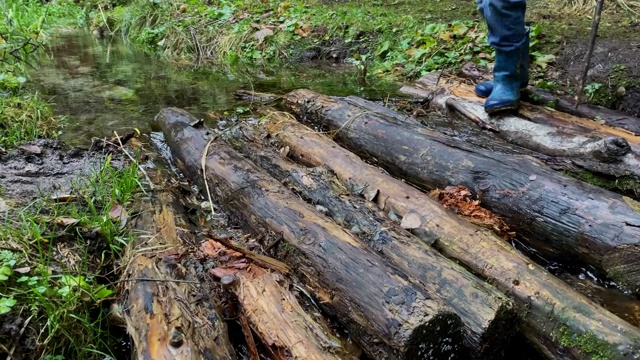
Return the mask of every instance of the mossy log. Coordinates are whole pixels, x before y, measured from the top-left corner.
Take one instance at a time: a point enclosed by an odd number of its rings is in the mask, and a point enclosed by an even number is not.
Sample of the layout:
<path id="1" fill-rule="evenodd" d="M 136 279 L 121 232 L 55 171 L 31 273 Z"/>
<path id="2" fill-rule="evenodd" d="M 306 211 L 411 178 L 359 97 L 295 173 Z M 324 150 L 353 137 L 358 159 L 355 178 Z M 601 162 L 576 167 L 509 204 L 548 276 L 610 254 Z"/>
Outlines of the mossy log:
<path id="1" fill-rule="evenodd" d="M 606 353 L 610 359 L 632 359 L 640 354 L 640 330 L 600 307 L 533 262 L 491 231 L 474 226 L 446 209 L 421 191 L 403 181 L 390 176 L 380 168 L 366 163 L 354 154 L 341 147 L 327 137 L 297 122 L 290 114 L 279 112 L 267 112 L 263 124 L 282 147 L 286 147 L 291 158 L 307 166 L 328 167 L 342 183 L 352 187 L 364 189 L 363 196 L 376 204 L 388 214 L 392 212 L 404 218 L 411 216 L 421 222 L 423 227 L 438 237 L 434 246 L 449 258 L 455 259 L 496 287 L 513 297 L 520 310 L 526 336 L 551 359 L 591 359 L 596 355 Z M 593 340 L 575 345 L 572 339 L 588 339 Z"/>
<path id="2" fill-rule="evenodd" d="M 173 108 L 165 108 L 155 117 L 155 123 L 163 132 L 179 168 L 202 188 L 201 158 L 206 154 L 204 176 L 211 185 L 212 195 L 228 212 L 236 216 L 247 231 L 263 235 L 265 228 L 282 236 L 282 250 L 277 256 L 291 266 L 318 299 L 317 303 L 341 323 L 369 356 L 376 359 L 423 359 L 456 358 L 465 352 L 462 334 L 463 325 L 459 317 L 430 294 L 408 281 L 405 275 L 334 222 L 300 199 L 276 180 L 245 159 L 229 145 L 220 140 L 212 140 L 208 144 L 207 131 L 188 126 L 195 119 L 186 112 Z"/>
<path id="3" fill-rule="evenodd" d="M 373 160 L 384 169 L 423 189 L 431 190 L 452 185 L 463 185 L 473 192 L 487 209 L 502 217 L 521 239 L 550 259 L 565 263 L 569 260 L 580 266 L 590 266 L 631 291 L 640 293 L 640 215 L 618 194 L 583 182 L 554 171 L 541 162 L 529 156 L 509 155 L 487 151 L 432 131 L 420 125 L 379 115 L 376 110 L 353 105 L 341 98 L 325 96 L 309 90 L 301 89 L 284 95 L 284 104 L 307 122 L 335 133 L 335 139 L 347 148 L 364 157 Z"/>
<path id="4" fill-rule="evenodd" d="M 462 320 L 465 326 L 465 341 L 479 359 L 497 359 L 514 334 L 513 324 L 515 319 L 515 313 L 511 301 L 495 288 L 481 280 L 460 266 L 452 262 L 386 217 L 359 196 L 350 195 L 348 190 L 332 175 L 322 168 L 307 169 L 284 158 L 273 149 L 251 141 L 252 137 L 243 137 L 236 135 L 231 142 L 239 152 L 308 201 L 318 207 L 340 225 L 348 229 L 374 249 L 387 257 L 402 271 L 411 277 L 429 293 L 451 307 Z"/>
<path id="5" fill-rule="evenodd" d="M 194 359 L 238 359 L 230 341 L 226 325 L 213 299 L 198 299 L 193 288 L 198 286 L 196 270 L 183 267 L 173 261 L 173 255 L 180 253 L 185 245 L 193 243 L 186 221 L 179 210 L 181 206 L 176 197 L 171 191 L 165 191 L 149 198 L 144 198 L 138 202 L 138 215 L 133 226 L 136 233 L 136 240 L 127 250 L 132 259 L 122 276 L 126 279 L 121 303 L 128 332 L 132 339 L 135 359 Z"/>
<path id="6" fill-rule="evenodd" d="M 640 180 L 640 154 L 634 151 L 625 137 L 595 132 L 587 133 L 578 133 L 564 127 L 556 126 L 540 118 L 541 113 L 534 119 L 526 119 L 519 116 L 507 114 L 489 116 L 484 110 L 481 99 L 473 94 L 471 88 L 454 77 L 442 76 L 438 71 L 419 78 L 414 86 L 403 86 L 400 91 L 413 96 L 430 100 L 431 107 L 448 112 L 454 111 L 474 122 L 494 130 L 494 135 L 511 143 L 544 155 L 561 159 L 553 159 L 554 163 L 566 162 L 590 171 L 617 177 L 630 175 Z M 360 107 L 369 108 L 368 104 L 361 102 Z"/>

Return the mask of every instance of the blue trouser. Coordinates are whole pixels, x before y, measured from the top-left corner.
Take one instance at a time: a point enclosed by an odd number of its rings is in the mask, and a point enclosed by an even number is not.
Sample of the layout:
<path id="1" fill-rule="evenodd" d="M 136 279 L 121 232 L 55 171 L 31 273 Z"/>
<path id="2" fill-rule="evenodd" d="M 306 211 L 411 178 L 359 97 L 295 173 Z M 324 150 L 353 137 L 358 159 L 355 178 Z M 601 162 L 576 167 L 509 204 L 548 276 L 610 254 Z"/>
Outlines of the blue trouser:
<path id="1" fill-rule="evenodd" d="M 509 51 L 519 48 L 525 43 L 527 37 L 525 26 L 526 0 L 476 0 L 480 14 L 486 21 L 488 28 L 488 42 L 490 46 L 496 50 Z"/>

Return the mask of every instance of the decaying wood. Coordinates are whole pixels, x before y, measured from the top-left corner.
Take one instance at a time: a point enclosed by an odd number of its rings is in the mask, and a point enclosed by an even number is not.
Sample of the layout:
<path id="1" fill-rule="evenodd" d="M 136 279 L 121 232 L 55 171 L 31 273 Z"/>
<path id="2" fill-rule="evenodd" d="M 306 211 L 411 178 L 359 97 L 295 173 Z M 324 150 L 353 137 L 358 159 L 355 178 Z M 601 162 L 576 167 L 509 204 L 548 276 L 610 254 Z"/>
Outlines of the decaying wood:
<path id="1" fill-rule="evenodd" d="M 317 304 L 338 320 L 369 356 L 376 359 L 418 359 L 454 357 L 464 351 L 461 320 L 457 315 L 425 291 L 405 279 L 405 275 L 389 264 L 386 260 L 310 205 L 301 200 L 281 184 L 244 158 L 222 140 L 214 140 L 210 142 L 212 151 L 206 158 L 206 178 L 212 185 L 215 197 L 227 211 L 242 220 L 243 227 L 254 234 L 262 234 L 265 228 L 283 236 L 277 256 L 293 268 L 318 299 Z M 165 135 L 179 168 L 195 182 L 202 185 L 202 175 L 199 171 L 201 157 L 207 147 L 206 131 L 188 126 L 194 117 L 179 109 L 165 107 L 156 117 L 156 123 Z"/>
<path id="2" fill-rule="evenodd" d="M 278 97 L 272 94 L 249 91 L 240 89 L 235 91 L 235 96 L 246 101 L 253 102 L 266 103 L 274 101 L 278 99 Z"/>
<path id="3" fill-rule="evenodd" d="M 219 266 L 212 271 L 235 296 L 239 305 L 241 323 L 246 321 L 243 330 L 247 338 L 252 339 L 252 329 L 260 338 L 273 359 L 326 360 L 356 359 L 346 351 L 344 341 L 333 336 L 331 329 L 318 322 L 307 313 L 292 292 L 288 290 L 288 280 L 281 274 L 247 262 L 244 254 L 227 247 L 231 242 L 218 239 L 209 239 L 202 244 L 201 248 L 203 253 L 217 260 Z"/>
<path id="4" fill-rule="evenodd" d="M 237 359 L 236 354 L 229 340 L 226 324 L 216 307 L 215 299 L 199 300 L 194 298 L 193 286 L 200 286 L 182 280 L 197 280 L 195 270 L 183 267 L 173 261 L 173 256 L 180 253 L 183 246 L 193 241 L 187 229 L 186 221 L 178 210 L 180 205 L 173 193 L 169 191 L 157 192 L 157 197 L 143 199 L 139 203 L 140 215 L 136 218 L 134 226 L 137 234 L 135 242 L 128 250 L 128 254 L 131 259 L 123 276 L 129 281 L 124 282 L 122 306 L 125 310 L 124 316 L 135 350 L 135 359 Z"/>
<path id="5" fill-rule="evenodd" d="M 580 359 L 590 359 L 593 353 L 586 344 L 575 346 L 563 342 L 556 334 L 570 334 L 582 338 L 593 335 L 602 348 L 614 353 L 613 358 L 630 359 L 640 354 L 640 331 L 611 313 L 598 306 L 517 251 L 506 242 L 490 231 L 475 227 L 445 209 L 425 194 L 401 180 L 393 178 L 377 167 L 367 164 L 354 154 L 342 148 L 328 138 L 297 122 L 287 114 L 272 112 L 265 119 L 264 125 L 270 134 L 276 138 L 281 146 L 286 146 L 290 157 L 307 166 L 325 166 L 335 174 L 340 181 L 353 187 L 364 189 L 363 197 L 374 202 L 387 213 L 392 212 L 404 218 L 411 216 L 419 220 L 425 228 L 438 237 L 435 246 L 446 256 L 457 260 L 492 284 L 513 297 L 519 307 L 528 338 L 551 358 Z"/>
<path id="6" fill-rule="evenodd" d="M 617 177 L 630 175 L 640 179 L 640 154 L 633 150 L 625 138 L 613 135 L 603 136 L 597 133 L 585 134 L 578 134 L 568 131 L 561 127 L 552 126 L 547 123 L 536 122 L 512 115 L 495 115 L 489 116 L 484 110 L 481 99 L 474 94 L 469 96 L 470 91 L 467 85 L 461 83 L 454 78 L 443 76 L 436 72 L 420 78 L 415 86 L 406 86 L 401 89 L 405 93 L 422 98 L 430 99 L 431 106 L 445 111 L 452 109 L 476 123 L 484 124 L 491 129 L 495 129 L 498 137 L 517 145 L 549 156 L 566 158 L 570 161 L 587 170 Z"/>
<path id="7" fill-rule="evenodd" d="M 321 168 L 306 169 L 284 158 L 276 151 L 246 139 L 237 138 L 232 143 L 236 144 L 236 149 L 275 178 L 284 183 L 305 199 L 318 207 L 335 221 L 391 260 L 400 270 L 411 277 L 429 293 L 451 307 L 462 320 L 466 328 L 466 342 L 481 359 L 497 359 L 514 334 L 513 322 L 515 318 L 511 302 L 495 288 L 485 283 L 461 267 L 455 264 L 384 216 L 379 215 L 362 197 L 348 195 L 349 191 L 332 175 Z"/>
<path id="8" fill-rule="evenodd" d="M 529 156 L 509 155 L 487 151 L 432 131 L 416 123 L 402 122 L 386 116 L 380 116 L 370 109 L 352 105 L 336 97 L 329 97 L 302 88 L 284 95 L 285 105 L 304 118 L 306 122 L 321 126 L 334 134 L 336 140 L 359 155 L 373 159 L 386 170 L 425 190 L 432 190 L 453 185 L 464 185 L 477 196 L 485 208 L 502 217 L 512 230 L 533 248 L 552 259 L 566 263 L 568 258 L 577 265 L 589 266 L 632 291 L 640 293 L 640 215 L 618 194 L 586 183 L 552 170 L 543 163 Z"/>

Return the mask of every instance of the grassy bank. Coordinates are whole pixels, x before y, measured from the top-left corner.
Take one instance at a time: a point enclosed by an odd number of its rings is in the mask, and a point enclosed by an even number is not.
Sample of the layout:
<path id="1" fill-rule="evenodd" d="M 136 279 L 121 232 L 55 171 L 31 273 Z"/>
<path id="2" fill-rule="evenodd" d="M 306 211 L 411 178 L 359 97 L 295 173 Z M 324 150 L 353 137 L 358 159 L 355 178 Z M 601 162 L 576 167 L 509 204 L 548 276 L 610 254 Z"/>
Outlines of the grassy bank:
<path id="1" fill-rule="evenodd" d="M 117 275 L 118 258 L 130 240 L 127 229 L 121 227 L 120 209 L 127 208 L 139 184 L 136 164 L 114 165 L 108 155 L 90 174 L 79 174 L 68 194 L 54 201 L 47 190 L 34 198 L 20 194 L 20 183 L 15 183 L 15 188 L 0 187 L 0 354 L 16 359 L 103 359 L 107 356 L 113 356 L 114 344 L 120 340 L 108 330 L 106 307 L 103 302 L 111 298 L 115 288 L 108 282 Z M 38 56 L 46 56 L 46 46 L 50 35 L 61 26 L 84 26 L 82 8 L 66 1 L 52 1 L 47 4 L 37 1 L 0 0 L 0 142 L 0 154 L 9 153 L 4 160 L 12 161 L 21 156 L 37 160 L 40 154 L 58 150 L 31 144 L 23 148 L 26 154 L 20 155 L 16 148 L 34 139 L 55 138 L 63 128 L 64 118 L 54 115 L 51 108 L 31 87 L 27 69 L 33 66 Z M 46 180 L 46 165 L 32 175 L 37 179 L 38 173 Z M 25 161 L 24 166 L 28 167 L 30 161 Z"/>
<path id="2" fill-rule="evenodd" d="M 493 52 L 486 42 L 486 28 L 472 1 L 439 1 L 427 2 L 408 0 L 392 2 L 370 1 L 339 2 L 335 1 L 260 1 L 254 0 L 239 2 L 224 0 L 215 3 L 197 0 L 159 2 L 135 0 L 127 2 L 115 2 L 92 12 L 89 26 L 98 34 L 119 34 L 157 54 L 175 60 L 222 65 L 241 63 L 250 64 L 268 64 L 327 59 L 353 63 L 362 82 L 374 76 L 390 77 L 394 79 L 411 79 L 437 69 L 455 70 L 469 60 L 485 66 L 493 61 Z M 543 87 L 554 89 L 571 87 L 565 82 L 557 80 L 558 72 L 554 68 L 556 56 L 567 44 L 567 40 L 588 37 L 591 22 L 592 2 L 563 0 L 550 5 L 542 1 L 530 2 L 527 16 L 533 25 L 531 36 L 532 78 Z M 631 11 L 640 10 L 638 3 L 619 0 L 607 4 L 600 28 L 603 37 L 640 38 L 635 29 L 637 15 Z M 619 89 L 619 84 L 598 79 L 586 86 L 588 94 L 594 102 L 614 104 L 611 94 Z M 628 88 L 632 84 L 623 76 L 619 78 Z"/>

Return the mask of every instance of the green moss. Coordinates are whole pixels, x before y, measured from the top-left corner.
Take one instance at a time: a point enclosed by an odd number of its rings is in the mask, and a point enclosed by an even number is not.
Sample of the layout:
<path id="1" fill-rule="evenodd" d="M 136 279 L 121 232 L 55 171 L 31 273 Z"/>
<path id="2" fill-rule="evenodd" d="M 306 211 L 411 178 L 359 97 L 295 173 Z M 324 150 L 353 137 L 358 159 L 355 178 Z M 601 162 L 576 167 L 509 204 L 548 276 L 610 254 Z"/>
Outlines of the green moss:
<path id="1" fill-rule="evenodd" d="M 616 192 L 624 194 L 634 198 L 640 197 L 640 181 L 631 176 L 614 177 L 601 175 L 595 173 L 587 170 L 585 170 L 578 172 L 564 171 L 565 174 L 590 184 Z"/>
<path id="2" fill-rule="evenodd" d="M 564 346 L 574 348 L 578 350 L 592 360 L 609 360 L 618 359 L 617 351 L 609 344 L 596 336 L 592 332 L 584 333 L 577 333 L 562 325 L 553 332 L 552 336 Z"/>

